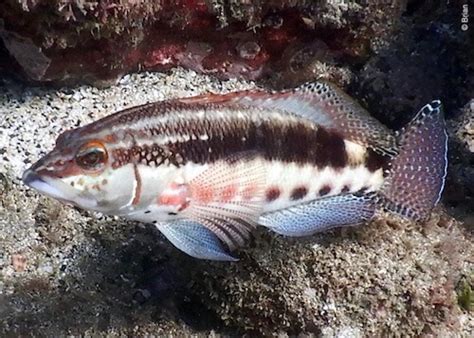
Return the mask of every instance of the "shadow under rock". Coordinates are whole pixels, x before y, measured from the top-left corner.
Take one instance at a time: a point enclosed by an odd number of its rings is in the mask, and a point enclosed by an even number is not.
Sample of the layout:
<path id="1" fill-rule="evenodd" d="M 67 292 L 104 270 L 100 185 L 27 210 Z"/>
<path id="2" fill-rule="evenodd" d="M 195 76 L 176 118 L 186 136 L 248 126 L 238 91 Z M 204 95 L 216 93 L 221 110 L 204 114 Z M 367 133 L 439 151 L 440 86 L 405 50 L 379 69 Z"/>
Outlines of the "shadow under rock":
<path id="1" fill-rule="evenodd" d="M 443 103 L 447 119 L 454 117 L 456 111 L 468 102 L 474 85 L 473 79 L 474 69 L 471 62 L 472 53 L 467 32 L 463 32 L 459 27 L 460 5 L 454 2 L 438 2 L 434 4 L 429 1 L 420 1 L 423 5 L 411 7 L 402 20 L 399 30 L 392 40 L 367 62 L 358 73 L 358 81 L 354 83 L 349 92 L 357 97 L 364 97 L 372 114 L 382 122 L 393 128 L 400 128 L 410 120 L 422 106 L 435 99 L 440 99 Z"/>
<path id="2" fill-rule="evenodd" d="M 448 214 L 460 221 L 466 226 L 469 231 L 474 232 L 474 154 L 465 148 L 464 145 L 454 138 L 449 139 L 448 168 L 448 173 L 446 178 L 446 182 L 441 201 L 446 208 Z"/>

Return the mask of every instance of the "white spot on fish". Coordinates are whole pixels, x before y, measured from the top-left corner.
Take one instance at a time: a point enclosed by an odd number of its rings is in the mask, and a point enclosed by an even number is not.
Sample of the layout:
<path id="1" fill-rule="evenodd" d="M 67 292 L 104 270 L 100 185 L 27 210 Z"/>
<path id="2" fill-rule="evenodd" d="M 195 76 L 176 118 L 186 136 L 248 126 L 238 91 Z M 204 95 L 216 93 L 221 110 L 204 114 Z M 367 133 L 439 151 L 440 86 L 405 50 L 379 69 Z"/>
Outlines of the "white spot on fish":
<path id="1" fill-rule="evenodd" d="M 346 152 L 348 156 L 349 162 L 352 164 L 359 164 L 363 163 L 364 160 L 367 153 L 366 148 L 360 145 L 350 141 L 344 140 L 344 141 Z"/>

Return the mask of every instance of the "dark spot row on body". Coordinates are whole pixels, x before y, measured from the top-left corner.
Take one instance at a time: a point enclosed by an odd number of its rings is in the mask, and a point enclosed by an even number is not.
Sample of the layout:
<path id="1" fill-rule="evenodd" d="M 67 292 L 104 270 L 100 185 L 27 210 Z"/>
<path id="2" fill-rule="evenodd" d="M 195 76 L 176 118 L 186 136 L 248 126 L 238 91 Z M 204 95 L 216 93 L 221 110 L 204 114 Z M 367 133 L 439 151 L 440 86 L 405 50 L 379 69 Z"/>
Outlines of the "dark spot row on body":
<path id="1" fill-rule="evenodd" d="M 290 198 L 292 201 L 296 201 L 302 199 L 308 195 L 309 189 L 305 186 L 297 186 L 291 191 Z M 281 195 L 281 190 L 277 187 L 271 187 L 266 190 L 265 197 L 266 195 L 266 201 L 270 203 L 278 199 Z M 324 185 L 316 192 L 317 196 L 322 197 L 327 195 L 331 193 L 332 187 L 328 184 Z M 341 193 L 345 193 L 350 191 L 350 185 L 344 185 L 341 190 Z"/>
<path id="2" fill-rule="evenodd" d="M 271 202 L 276 200 L 280 197 L 281 193 L 281 190 L 277 187 L 270 187 L 266 192 L 266 200 L 267 202 Z"/>
<path id="3" fill-rule="evenodd" d="M 114 161 L 112 163 L 112 168 L 117 168 L 126 164 L 131 163 L 137 163 L 141 164 L 158 166 L 158 165 L 162 164 L 169 155 L 166 152 L 164 148 L 154 144 L 152 145 L 145 145 L 141 146 L 135 145 L 130 148 L 120 148 L 112 150 L 112 156 Z"/>
<path id="4" fill-rule="evenodd" d="M 304 186 L 300 186 L 298 187 L 297 187 L 292 190 L 290 198 L 294 201 L 304 198 L 308 193 L 308 188 Z"/>
<path id="5" fill-rule="evenodd" d="M 324 186 L 320 188 L 318 192 L 319 196 L 322 196 L 320 197 L 327 195 L 331 192 L 331 187 L 328 185 L 324 185 Z"/>

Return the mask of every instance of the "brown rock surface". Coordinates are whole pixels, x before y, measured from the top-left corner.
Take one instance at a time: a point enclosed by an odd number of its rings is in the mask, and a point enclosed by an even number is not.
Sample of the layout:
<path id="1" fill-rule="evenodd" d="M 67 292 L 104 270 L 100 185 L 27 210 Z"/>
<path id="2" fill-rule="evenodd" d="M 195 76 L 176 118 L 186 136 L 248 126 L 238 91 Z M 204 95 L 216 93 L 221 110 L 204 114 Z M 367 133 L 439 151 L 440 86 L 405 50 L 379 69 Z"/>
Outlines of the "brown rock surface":
<path id="1" fill-rule="evenodd" d="M 372 49 L 372 41 L 391 32 L 406 5 L 404 0 L 382 3 L 375 1 L 359 1 L 349 2 L 323 1 L 317 4 L 312 1 L 223 1 L 184 0 L 164 2 L 158 1 L 119 1 L 115 0 L 95 1 L 73 0 L 5 0 L 0 3 L 0 40 L 4 42 L 0 50 L 0 68 L 19 71 L 26 79 L 37 82 L 110 84 L 124 74 L 135 70 L 166 70 L 179 65 L 204 73 L 215 74 L 222 78 L 237 77 L 257 79 L 280 71 L 285 78 L 291 76 L 300 79 L 303 72 L 317 67 L 317 62 L 353 63 L 365 58 Z"/>

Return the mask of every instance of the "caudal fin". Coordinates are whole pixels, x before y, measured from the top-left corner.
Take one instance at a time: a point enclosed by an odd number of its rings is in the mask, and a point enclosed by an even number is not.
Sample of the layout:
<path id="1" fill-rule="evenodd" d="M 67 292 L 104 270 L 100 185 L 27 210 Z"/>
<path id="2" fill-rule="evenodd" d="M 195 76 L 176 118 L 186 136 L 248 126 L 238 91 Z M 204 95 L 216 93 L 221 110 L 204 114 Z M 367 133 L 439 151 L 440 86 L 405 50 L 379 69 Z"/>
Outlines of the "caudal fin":
<path id="1" fill-rule="evenodd" d="M 389 175 L 385 181 L 380 192 L 380 201 L 385 209 L 417 221 L 423 221 L 428 217 L 433 207 L 438 203 L 444 186 L 447 168 L 447 135 L 441 102 L 437 100 L 424 106 L 411 122 L 398 133 L 399 154 L 392 160 Z"/>

